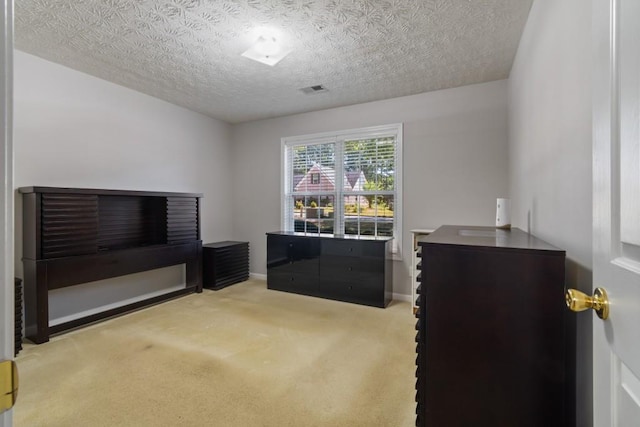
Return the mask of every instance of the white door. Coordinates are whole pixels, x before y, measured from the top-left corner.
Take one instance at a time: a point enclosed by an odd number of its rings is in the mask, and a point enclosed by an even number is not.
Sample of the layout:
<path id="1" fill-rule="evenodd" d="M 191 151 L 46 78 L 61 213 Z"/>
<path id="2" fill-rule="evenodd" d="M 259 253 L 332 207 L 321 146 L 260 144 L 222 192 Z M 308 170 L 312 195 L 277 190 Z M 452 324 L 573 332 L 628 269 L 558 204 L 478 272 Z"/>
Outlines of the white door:
<path id="1" fill-rule="evenodd" d="M 13 162 L 12 139 L 12 87 L 13 23 L 13 0 L 3 0 L 0 16 L 0 94 L 1 98 L 0 111 L 0 173 L 3 181 L 0 187 L 0 351 L 0 360 L 4 359 L 9 360 L 13 359 L 14 346 L 13 319 L 14 308 L 13 297 L 14 256 L 13 217 Z M 0 427 L 8 427 L 12 425 L 12 410 L 0 415 Z"/>
<path id="2" fill-rule="evenodd" d="M 593 80 L 594 160 L 593 167 L 594 237 L 594 287 L 603 287 L 608 292 L 610 304 L 610 318 L 604 321 L 594 316 L 593 325 L 594 355 L 594 427 L 640 426 L 640 0 L 593 0 L 594 66 Z"/>

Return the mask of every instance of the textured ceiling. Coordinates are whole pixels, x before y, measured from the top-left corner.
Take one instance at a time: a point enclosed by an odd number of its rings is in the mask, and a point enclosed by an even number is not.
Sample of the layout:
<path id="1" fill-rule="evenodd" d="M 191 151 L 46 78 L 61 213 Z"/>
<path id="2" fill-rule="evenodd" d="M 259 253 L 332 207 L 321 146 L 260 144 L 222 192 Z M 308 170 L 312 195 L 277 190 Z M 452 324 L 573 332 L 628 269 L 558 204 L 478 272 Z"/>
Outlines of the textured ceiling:
<path id="1" fill-rule="evenodd" d="M 505 78 L 509 73 L 532 0 L 123 0 L 15 0 L 15 44 L 18 49 L 231 123 L 285 115 L 413 94 Z M 280 32 L 280 39 L 292 52 L 273 68 L 240 56 L 256 40 L 256 27 L 268 27 Z M 299 92 L 300 87 L 323 84 L 329 91 L 310 95 Z"/>

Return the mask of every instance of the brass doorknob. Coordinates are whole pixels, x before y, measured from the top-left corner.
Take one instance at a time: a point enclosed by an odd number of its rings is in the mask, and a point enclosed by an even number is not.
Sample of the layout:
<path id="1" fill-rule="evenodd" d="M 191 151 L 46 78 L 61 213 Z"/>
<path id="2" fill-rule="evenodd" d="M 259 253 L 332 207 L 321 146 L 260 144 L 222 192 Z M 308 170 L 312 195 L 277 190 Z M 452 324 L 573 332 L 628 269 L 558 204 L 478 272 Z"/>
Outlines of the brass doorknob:
<path id="1" fill-rule="evenodd" d="M 19 382 L 16 362 L 3 360 L 4 361 L 0 361 L 0 414 L 12 408 L 16 402 L 18 391 Z"/>
<path id="2" fill-rule="evenodd" d="M 571 311 L 578 312 L 591 308 L 595 310 L 599 318 L 606 320 L 609 315 L 609 301 L 605 289 L 601 288 L 596 288 L 593 297 L 575 289 L 567 289 L 565 296 L 565 300 L 568 307 Z"/>

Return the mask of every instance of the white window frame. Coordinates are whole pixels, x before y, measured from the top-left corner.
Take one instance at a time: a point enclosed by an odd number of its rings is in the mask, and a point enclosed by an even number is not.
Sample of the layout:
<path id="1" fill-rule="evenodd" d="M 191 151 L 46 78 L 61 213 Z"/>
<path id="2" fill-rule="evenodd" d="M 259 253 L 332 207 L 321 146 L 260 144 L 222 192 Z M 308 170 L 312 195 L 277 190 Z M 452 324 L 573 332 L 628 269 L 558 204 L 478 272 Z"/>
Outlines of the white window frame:
<path id="1" fill-rule="evenodd" d="M 403 204 L 402 200 L 403 178 L 403 123 L 392 124 L 331 132 L 327 132 L 281 138 L 281 229 L 285 231 L 294 231 L 292 223 L 287 220 L 288 204 L 287 194 L 291 194 L 293 189 L 289 188 L 292 184 L 287 178 L 287 172 L 289 168 L 286 148 L 298 145 L 308 145 L 332 143 L 341 144 L 348 140 L 361 139 L 369 139 L 393 136 L 396 140 L 396 159 L 394 183 L 395 187 L 394 214 L 394 242 L 393 259 L 402 260 L 402 236 L 403 232 L 402 223 Z M 343 201 L 336 197 L 334 202 L 336 209 L 335 221 L 334 226 L 342 226 L 344 222 L 343 218 L 344 212 Z M 342 148 L 336 157 L 336 170 L 343 167 Z M 342 173 L 337 173 L 335 179 L 335 188 L 343 188 Z M 342 194 L 347 195 L 351 194 L 343 191 Z M 340 221 L 338 221 L 338 212 L 340 216 Z"/>

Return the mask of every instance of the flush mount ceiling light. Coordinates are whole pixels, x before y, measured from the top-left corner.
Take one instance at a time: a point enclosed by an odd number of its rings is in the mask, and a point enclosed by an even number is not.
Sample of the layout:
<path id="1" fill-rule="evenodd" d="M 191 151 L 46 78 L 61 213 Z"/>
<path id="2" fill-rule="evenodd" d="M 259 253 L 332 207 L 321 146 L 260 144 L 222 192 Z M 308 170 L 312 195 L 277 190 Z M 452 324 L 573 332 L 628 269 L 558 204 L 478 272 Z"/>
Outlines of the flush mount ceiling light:
<path id="1" fill-rule="evenodd" d="M 242 54 L 242 56 L 262 63 L 271 66 L 275 65 L 292 51 L 285 49 L 276 37 L 272 35 L 261 35 L 249 49 Z"/>

